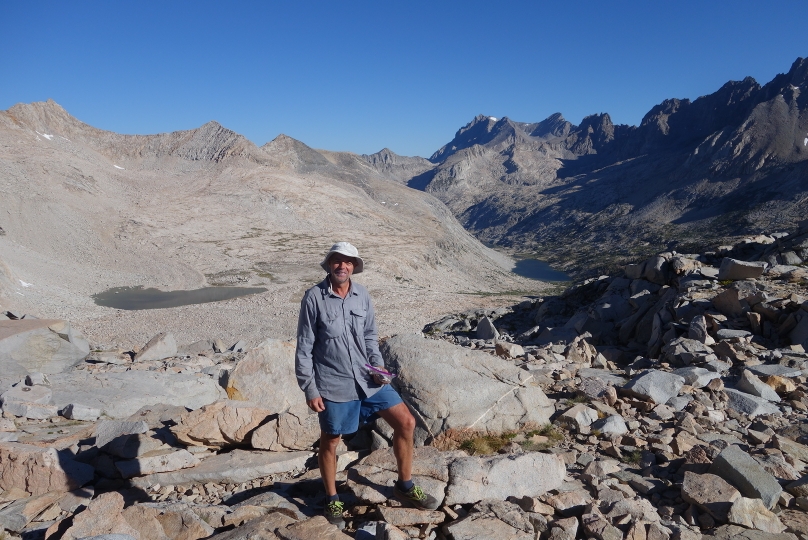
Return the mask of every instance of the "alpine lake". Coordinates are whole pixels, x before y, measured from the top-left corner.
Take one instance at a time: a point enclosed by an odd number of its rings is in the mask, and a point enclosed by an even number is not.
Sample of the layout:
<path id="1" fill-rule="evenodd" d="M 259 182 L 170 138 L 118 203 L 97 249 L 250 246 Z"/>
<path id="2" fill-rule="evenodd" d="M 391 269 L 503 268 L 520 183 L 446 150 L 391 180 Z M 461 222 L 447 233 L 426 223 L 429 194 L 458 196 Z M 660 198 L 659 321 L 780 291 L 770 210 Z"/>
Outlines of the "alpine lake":
<path id="1" fill-rule="evenodd" d="M 125 310 L 162 309 L 189 305 L 222 301 L 267 291 L 264 287 L 208 287 L 192 290 L 163 291 L 155 288 L 147 288 L 139 287 L 118 287 L 107 290 L 92 296 L 96 305 Z"/>

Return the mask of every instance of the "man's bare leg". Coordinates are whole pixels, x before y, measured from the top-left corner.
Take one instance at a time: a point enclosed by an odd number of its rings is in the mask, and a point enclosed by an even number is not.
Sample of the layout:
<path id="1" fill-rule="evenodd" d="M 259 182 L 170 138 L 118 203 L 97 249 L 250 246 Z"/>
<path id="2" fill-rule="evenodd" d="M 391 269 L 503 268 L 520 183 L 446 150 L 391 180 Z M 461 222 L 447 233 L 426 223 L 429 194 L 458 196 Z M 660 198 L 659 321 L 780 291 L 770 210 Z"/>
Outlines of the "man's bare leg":
<path id="1" fill-rule="evenodd" d="M 397 463 L 399 480 L 403 481 L 407 481 L 411 480 L 412 472 L 415 420 L 407 407 L 404 403 L 400 403 L 390 408 L 377 413 L 392 427 L 394 432 L 393 439 L 393 448 Z"/>
<path id="2" fill-rule="evenodd" d="M 325 488 L 327 496 L 331 496 L 336 495 L 336 475 L 337 461 L 336 454 L 341 435 L 332 435 L 322 432 L 321 434 L 318 456 L 318 462 L 321 475 Z"/>

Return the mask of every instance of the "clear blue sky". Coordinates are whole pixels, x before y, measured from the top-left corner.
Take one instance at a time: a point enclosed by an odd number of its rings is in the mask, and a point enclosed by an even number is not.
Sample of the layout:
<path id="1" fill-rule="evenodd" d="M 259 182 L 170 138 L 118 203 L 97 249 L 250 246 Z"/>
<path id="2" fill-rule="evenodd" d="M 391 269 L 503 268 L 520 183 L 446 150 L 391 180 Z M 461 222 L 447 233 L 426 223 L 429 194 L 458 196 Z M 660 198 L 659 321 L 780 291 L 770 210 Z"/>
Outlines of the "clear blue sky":
<path id="1" fill-rule="evenodd" d="M 649 108 L 667 98 L 693 98 L 716 91 L 724 82 L 752 76 L 762 84 L 790 68 L 795 58 L 808 56 L 808 3 L 804 0 L 771 1 L 543 1 L 418 1 L 184 1 L 55 1 L 2 0 L 0 10 L 0 110 L 18 103 L 54 99 L 74 116 L 91 125 L 116 132 L 146 134 L 195 128 L 212 119 L 262 145 L 282 132 L 316 148 L 372 153 L 386 147 L 399 154 L 429 156 L 478 113 L 535 123 L 558 111 L 576 125 L 586 115 L 608 111 L 615 123 L 638 124 Z"/>

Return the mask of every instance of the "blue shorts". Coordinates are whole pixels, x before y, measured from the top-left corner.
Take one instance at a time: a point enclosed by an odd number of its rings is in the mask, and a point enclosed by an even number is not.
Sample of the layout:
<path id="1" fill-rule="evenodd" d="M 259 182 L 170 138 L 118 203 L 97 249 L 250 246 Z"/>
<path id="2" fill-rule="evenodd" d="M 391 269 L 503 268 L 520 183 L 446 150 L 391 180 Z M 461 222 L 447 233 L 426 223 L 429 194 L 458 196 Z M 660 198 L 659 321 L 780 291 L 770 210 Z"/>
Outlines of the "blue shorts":
<path id="1" fill-rule="evenodd" d="M 400 396 L 388 383 L 372 396 L 362 399 L 345 402 L 335 402 L 324 399 L 325 411 L 318 413 L 321 430 L 325 433 L 332 435 L 355 433 L 359 428 L 360 422 L 363 424 L 373 420 L 376 413 L 390 408 L 403 402 Z"/>

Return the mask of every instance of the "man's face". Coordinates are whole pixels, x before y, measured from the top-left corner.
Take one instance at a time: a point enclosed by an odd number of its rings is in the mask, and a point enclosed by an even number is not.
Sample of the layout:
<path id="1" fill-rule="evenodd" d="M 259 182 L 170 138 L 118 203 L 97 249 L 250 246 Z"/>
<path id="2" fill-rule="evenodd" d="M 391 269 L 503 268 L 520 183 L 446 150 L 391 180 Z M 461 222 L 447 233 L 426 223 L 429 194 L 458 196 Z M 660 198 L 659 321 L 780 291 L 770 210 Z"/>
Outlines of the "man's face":
<path id="1" fill-rule="evenodd" d="M 354 259 L 339 253 L 335 253 L 328 259 L 328 266 L 330 271 L 332 283 L 335 285 L 342 285 L 349 281 L 354 269 Z"/>

